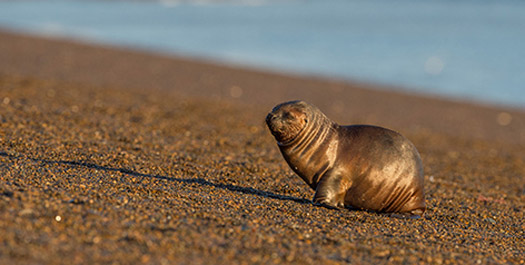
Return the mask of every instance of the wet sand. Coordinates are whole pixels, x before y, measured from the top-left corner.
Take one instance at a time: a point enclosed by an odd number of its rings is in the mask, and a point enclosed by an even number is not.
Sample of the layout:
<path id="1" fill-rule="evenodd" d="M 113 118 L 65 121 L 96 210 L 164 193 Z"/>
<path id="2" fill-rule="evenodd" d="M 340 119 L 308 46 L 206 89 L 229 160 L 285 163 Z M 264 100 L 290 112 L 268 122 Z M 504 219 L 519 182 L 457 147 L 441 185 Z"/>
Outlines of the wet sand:
<path id="1" fill-rule="evenodd" d="M 365 264 L 524 264 L 525 148 L 525 111 L 385 91 L 372 85 L 257 71 L 170 56 L 24 36 L 2 32 L 0 40 L 0 264 L 91 264 L 95 263 L 136 264 L 338 264 L 342 263 Z M 428 210 L 424 217 L 416 220 L 395 218 L 373 212 L 329 209 L 314 206 L 311 202 L 313 191 L 287 167 L 263 121 L 267 111 L 280 101 L 302 98 L 318 106 L 330 117 L 342 124 L 366 123 L 388 127 L 399 131 L 412 140 L 420 152 L 424 163 Z"/>

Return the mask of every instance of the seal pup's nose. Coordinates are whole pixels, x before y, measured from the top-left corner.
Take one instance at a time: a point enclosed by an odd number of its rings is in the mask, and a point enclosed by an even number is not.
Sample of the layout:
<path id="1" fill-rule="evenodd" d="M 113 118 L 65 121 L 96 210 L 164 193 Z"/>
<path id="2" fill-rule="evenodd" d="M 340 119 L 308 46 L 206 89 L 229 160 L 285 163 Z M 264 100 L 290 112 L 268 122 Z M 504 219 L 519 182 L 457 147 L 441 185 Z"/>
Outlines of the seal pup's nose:
<path id="1" fill-rule="evenodd" d="M 270 113 L 266 116 L 266 120 L 265 118 L 267 124 L 269 124 L 275 117 L 276 116 L 272 114 L 274 113 Z"/>

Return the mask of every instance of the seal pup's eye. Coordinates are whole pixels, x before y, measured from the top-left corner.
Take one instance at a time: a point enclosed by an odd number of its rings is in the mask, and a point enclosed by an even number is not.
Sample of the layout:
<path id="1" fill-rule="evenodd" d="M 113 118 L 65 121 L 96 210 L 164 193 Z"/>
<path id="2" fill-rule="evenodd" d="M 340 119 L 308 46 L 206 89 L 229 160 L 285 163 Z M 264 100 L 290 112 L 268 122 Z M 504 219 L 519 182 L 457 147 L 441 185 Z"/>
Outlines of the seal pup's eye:
<path id="1" fill-rule="evenodd" d="M 289 120 L 295 119 L 294 114 L 293 116 L 290 112 L 286 112 L 283 114 L 283 118 Z"/>

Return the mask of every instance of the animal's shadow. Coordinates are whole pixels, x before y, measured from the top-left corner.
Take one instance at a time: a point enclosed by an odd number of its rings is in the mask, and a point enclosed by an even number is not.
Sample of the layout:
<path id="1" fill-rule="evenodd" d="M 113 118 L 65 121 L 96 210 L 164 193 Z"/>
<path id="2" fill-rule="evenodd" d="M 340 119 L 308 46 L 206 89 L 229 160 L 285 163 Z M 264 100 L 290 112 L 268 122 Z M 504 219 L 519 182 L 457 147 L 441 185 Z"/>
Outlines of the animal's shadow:
<path id="1" fill-rule="evenodd" d="M 5 152 L 0 151 L 0 156 L 3 156 L 13 158 L 23 158 L 42 163 L 52 165 L 64 165 L 74 167 L 81 167 L 105 171 L 118 172 L 131 176 L 157 179 L 189 184 L 199 184 L 203 186 L 207 186 L 244 194 L 259 196 L 284 201 L 291 201 L 302 204 L 308 204 L 333 210 L 340 210 L 342 209 L 315 203 L 307 199 L 290 196 L 276 194 L 272 192 L 255 189 L 256 188 L 238 186 L 230 184 L 215 183 L 201 178 L 178 178 L 159 175 L 141 173 L 129 169 L 101 166 L 93 163 L 76 161 L 39 159 L 22 156 L 18 156 L 10 155 Z M 380 213 L 378 214 L 400 219 L 419 219 L 422 217 L 418 215 L 413 216 L 394 213 Z M 349 206 L 345 206 L 346 209 L 353 211 L 359 211 L 359 210 L 370 213 L 376 213 L 370 210 L 357 209 Z"/>
<path id="2" fill-rule="evenodd" d="M 285 201 L 293 201 L 302 204 L 313 204 L 310 200 L 283 195 L 276 194 L 268 191 L 265 191 L 249 187 L 236 186 L 231 184 L 215 183 L 202 178 L 179 178 L 160 175 L 146 174 L 123 168 L 119 168 L 103 166 L 92 163 L 76 161 L 58 160 L 52 160 L 31 158 L 27 157 L 10 155 L 5 152 L 0 152 L 0 156 L 4 156 L 14 158 L 25 158 L 33 161 L 51 165 L 64 165 L 74 167 L 82 167 L 104 171 L 119 172 L 131 176 L 148 178 L 179 182 L 179 183 L 194 184 L 199 184 L 203 186 L 207 186 L 221 189 L 239 193 L 258 196 Z"/>

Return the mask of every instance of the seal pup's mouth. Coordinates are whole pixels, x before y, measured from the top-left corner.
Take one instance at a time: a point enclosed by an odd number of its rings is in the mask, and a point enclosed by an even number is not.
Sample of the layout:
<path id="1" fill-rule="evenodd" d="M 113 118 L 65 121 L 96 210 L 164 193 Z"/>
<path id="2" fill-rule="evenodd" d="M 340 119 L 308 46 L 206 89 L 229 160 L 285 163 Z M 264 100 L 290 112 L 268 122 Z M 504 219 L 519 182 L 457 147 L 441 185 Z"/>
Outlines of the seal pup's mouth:
<path id="1" fill-rule="evenodd" d="M 272 112 L 267 115 L 266 120 L 267 125 L 270 130 L 270 131 L 277 141 L 280 143 L 285 139 L 287 134 L 286 131 L 286 127 L 283 123 L 282 119 L 276 115 Z"/>

